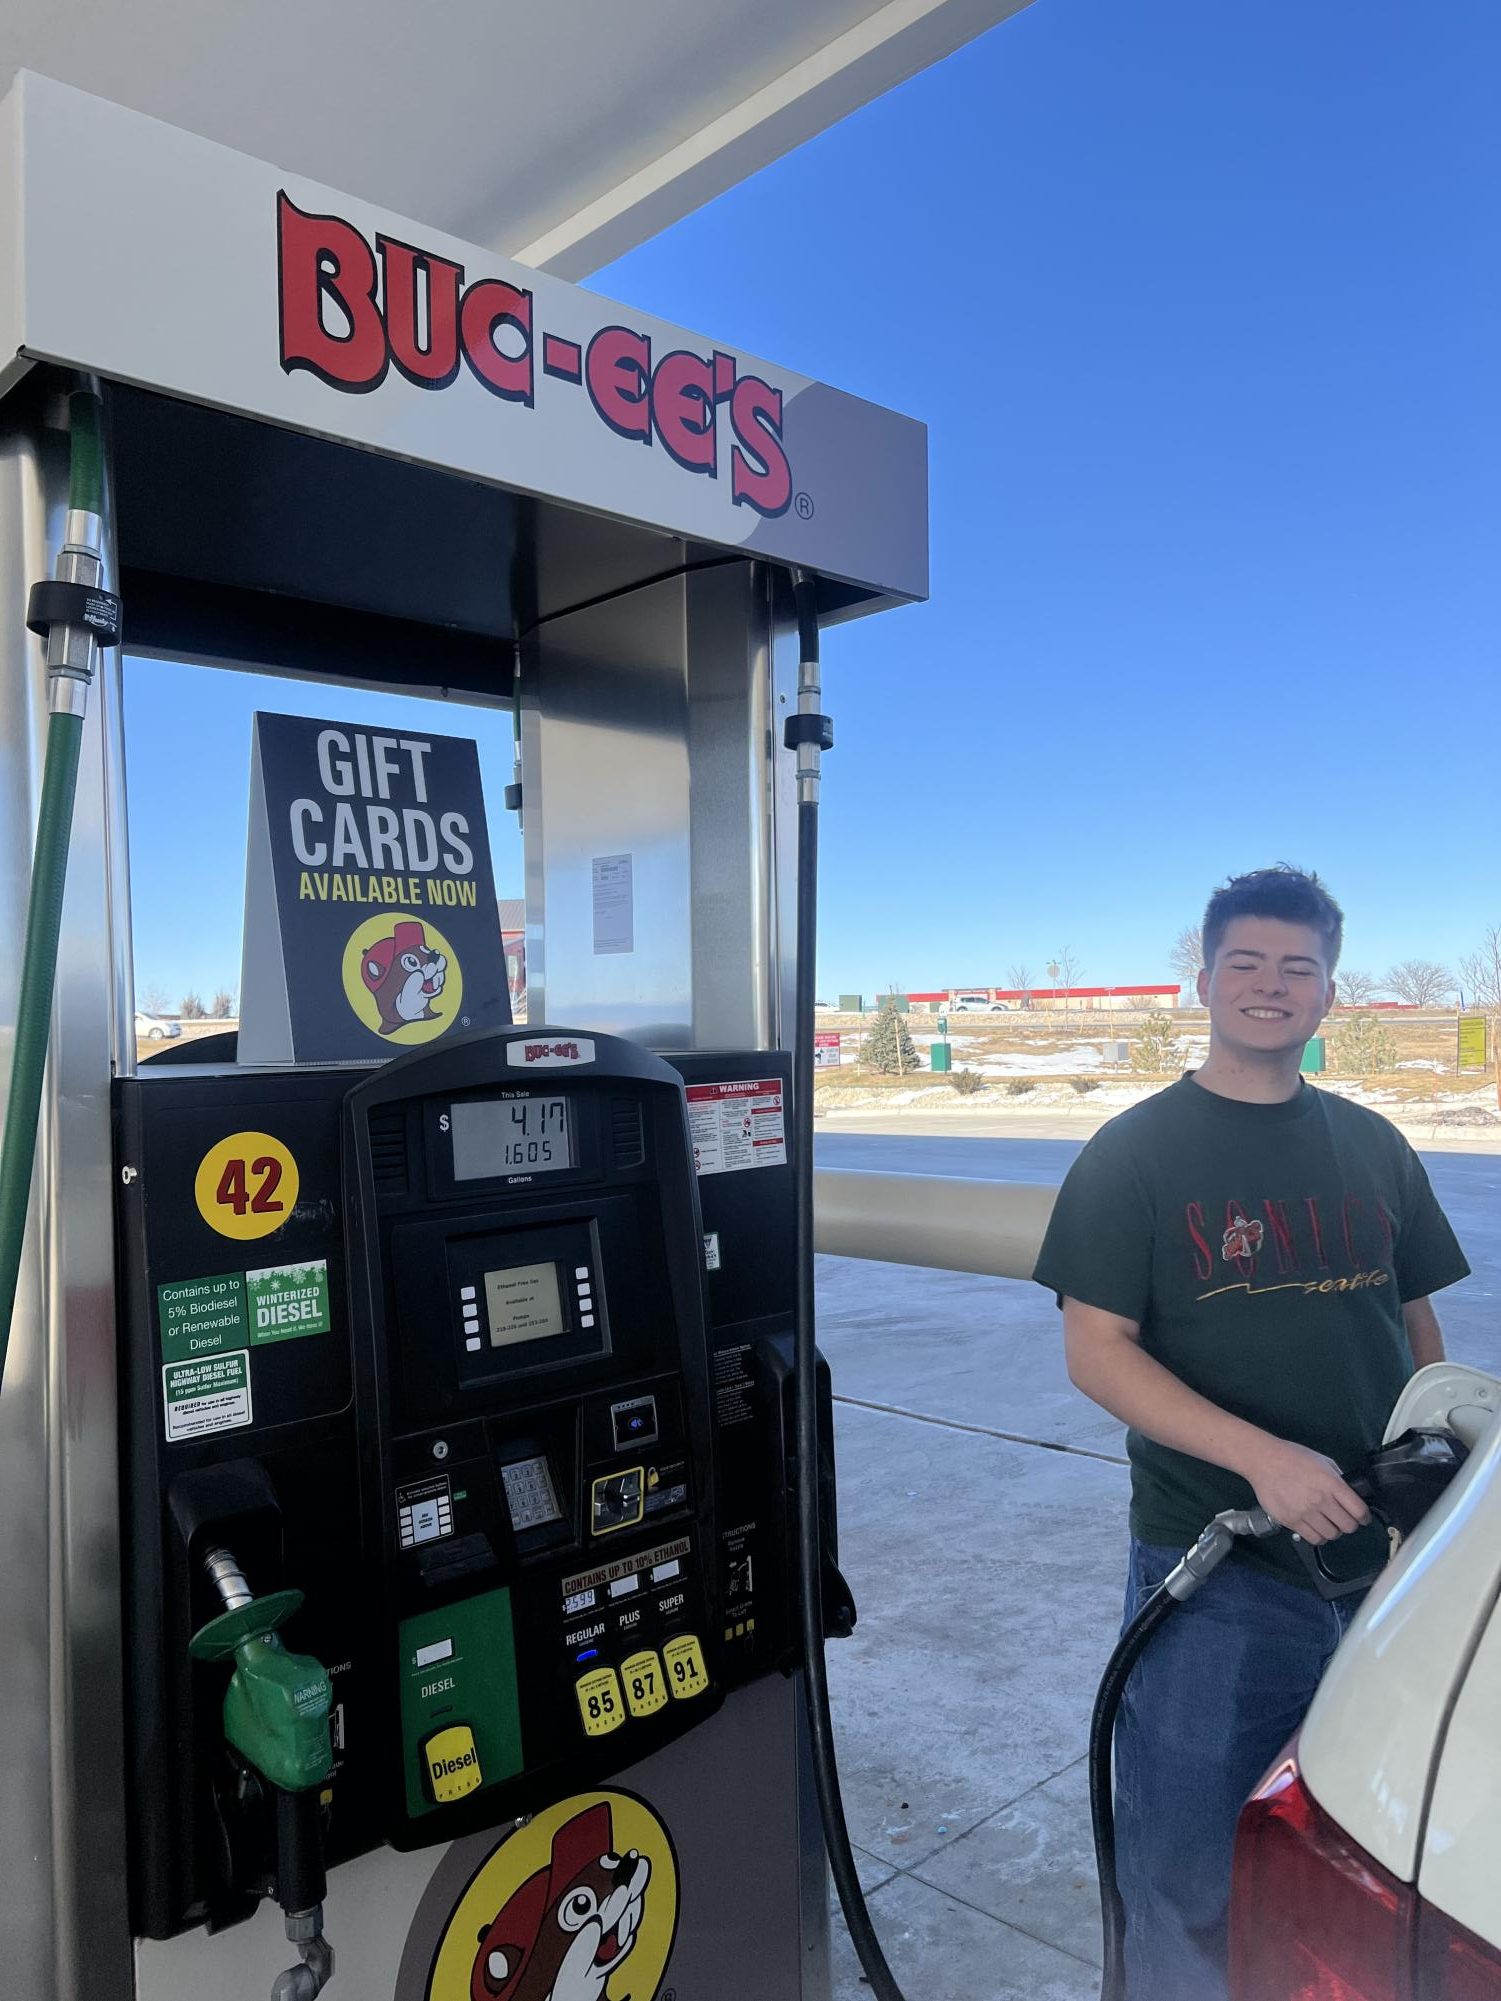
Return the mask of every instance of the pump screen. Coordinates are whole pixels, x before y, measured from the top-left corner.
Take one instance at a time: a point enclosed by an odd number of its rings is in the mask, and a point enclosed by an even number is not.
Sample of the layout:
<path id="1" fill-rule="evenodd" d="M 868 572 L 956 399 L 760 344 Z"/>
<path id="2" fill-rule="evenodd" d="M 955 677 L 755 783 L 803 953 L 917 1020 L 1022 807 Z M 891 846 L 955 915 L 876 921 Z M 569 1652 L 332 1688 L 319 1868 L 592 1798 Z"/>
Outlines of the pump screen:
<path id="1" fill-rule="evenodd" d="M 449 1108 L 455 1180 L 462 1180 L 567 1169 L 574 1166 L 566 1099 L 562 1096 L 457 1102 Z"/>
<path id="2" fill-rule="evenodd" d="M 497 1348 L 561 1335 L 567 1331 L 559 1285 L 557 1265 L 551 1261 L 485 1272 L 484 1279 L 488 1312 L 490 1345 Z"/>

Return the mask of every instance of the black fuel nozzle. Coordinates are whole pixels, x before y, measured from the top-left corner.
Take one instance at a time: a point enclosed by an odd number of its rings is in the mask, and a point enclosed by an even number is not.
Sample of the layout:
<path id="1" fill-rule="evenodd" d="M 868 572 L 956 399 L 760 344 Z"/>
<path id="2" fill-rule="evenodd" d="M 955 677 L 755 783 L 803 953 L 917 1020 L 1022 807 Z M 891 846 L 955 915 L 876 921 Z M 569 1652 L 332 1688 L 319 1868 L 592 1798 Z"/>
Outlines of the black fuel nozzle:
<path id="1" fill-rule="evenodd" d="M 1366 1503 L 1376 1524 L 1384 1531 L 1386 1545 L 1376 1562 L 1363 1562 L 1357 1570 L 1347 1572 L 1331 1567 L 1325 1553 L 1329 1545 L 1312 1545 L 1294 1534 L 1292 1543 L 1324 1599 L 1332 1600 L 1364 1591 L 1374 1583 L 1407 1536 L 1411 1534 L 1452 1481 L 1468 1455 L 1468 1448 L 1453 1432 L 1441 1429 L 1410 1429 L 1373 1452 L 1346 1476 L 1348 1485 Z"/>

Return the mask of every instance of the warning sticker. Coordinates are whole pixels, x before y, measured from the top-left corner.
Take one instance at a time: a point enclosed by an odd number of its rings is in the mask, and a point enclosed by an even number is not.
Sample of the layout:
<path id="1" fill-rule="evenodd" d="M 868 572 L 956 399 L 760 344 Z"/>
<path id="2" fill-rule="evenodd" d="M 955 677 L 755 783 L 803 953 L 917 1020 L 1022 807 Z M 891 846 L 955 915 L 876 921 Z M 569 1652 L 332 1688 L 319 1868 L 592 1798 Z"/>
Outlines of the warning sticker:
<path id="1" fill-rule="evenodd" d="M 786 1164 L 787 1160 L 782 1085 L 780 1078 L 765 1080 L 740 1080 L 687 1086 L 686 1096 L 697 1174 L 704 1175 Z"/>
<path id="2" fill-rule="evenodd" d="M 198 1360 L 165 1364 L 162 1372 L 167 1441 L 176 1442 L 252 1423 L 249 1351 L 240 1350 Z"/>

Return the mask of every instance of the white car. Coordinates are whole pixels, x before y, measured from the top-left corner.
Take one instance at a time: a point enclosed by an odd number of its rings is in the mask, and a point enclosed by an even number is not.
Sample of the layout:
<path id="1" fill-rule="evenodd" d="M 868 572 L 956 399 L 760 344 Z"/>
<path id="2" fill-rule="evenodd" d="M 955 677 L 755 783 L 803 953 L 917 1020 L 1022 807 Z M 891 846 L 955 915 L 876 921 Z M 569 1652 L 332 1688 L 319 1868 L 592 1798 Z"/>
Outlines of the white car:
<path id="1" fill-rule="evenodd" d="M 1297 1738 L 1242 1812 L 1231 1905 L 1233 2001 L 1501 2001 L 1501 1425 L 1501 1380 L 1462 1365 L 1439 1362 L 1415 1374 L 1387 1425 L 1388 1441 L 1410 1427 L 1453 1430 L 1471 1449 L 1457 1476 L 1372 1587 L 1329 1667 Z"/>
<path id="2" fill-rule="evenodd" d="M 965 996 L 952 1001 L 948 1006 L 948 1013 L 967 1012 L 1001 1012 L 1010 1011 L 1010 1004 L 1002 1001 L 995 1001 L 979 996 Z"/>
<path id="3" fill-rule="evenodd" d="M 138 1010 L 134 1016 L 136 1038 L 154 1041 L 177 1038 L 181 1035 L 181 1023 Z"/>

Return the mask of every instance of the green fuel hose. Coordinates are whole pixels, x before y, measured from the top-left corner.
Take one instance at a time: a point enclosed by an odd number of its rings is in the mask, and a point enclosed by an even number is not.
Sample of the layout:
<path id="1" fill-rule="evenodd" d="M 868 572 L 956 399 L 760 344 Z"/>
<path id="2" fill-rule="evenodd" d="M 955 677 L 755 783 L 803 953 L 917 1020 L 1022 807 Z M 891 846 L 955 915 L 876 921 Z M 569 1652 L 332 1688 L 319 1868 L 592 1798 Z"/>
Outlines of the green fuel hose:
<path id="1" fill-rule="evenodd" d="M 83 725 L 82 704 L 73 712 L 54 706 L 49 722 L 32 872 L 3 1142 L 0 1146 L 0 1384 L 3 1380 L 29 1205 L 49 1032 Z M 98 517 L 102 501 L 101 409 L 98 395 L 86 390 L 70 395 L 70 508 Z"/>

